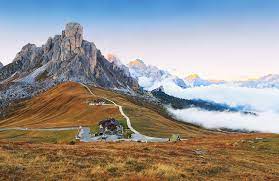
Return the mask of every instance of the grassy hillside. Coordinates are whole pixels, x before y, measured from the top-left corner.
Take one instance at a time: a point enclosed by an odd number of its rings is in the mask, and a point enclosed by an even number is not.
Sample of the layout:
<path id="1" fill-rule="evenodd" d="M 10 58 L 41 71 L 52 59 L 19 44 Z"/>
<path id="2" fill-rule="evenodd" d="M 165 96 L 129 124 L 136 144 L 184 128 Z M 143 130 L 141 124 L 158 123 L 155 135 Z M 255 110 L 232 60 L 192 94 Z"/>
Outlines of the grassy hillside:
<path id="1" fill-rule="evenodd" d="M 10 107 L 10 116 L 6 119 L 0 121 L 0 127 L 20 127 L 39 128 L 66 127 L 84 125 L 95 129 L 98 122 L 103 118 L 114 117 L 122 122 L 125 121 L 116 106 L 89 106 L 87 102 L 104 97 L 110 98 L 123 107 L 124 111 L 131 119 L 132 124 L 138 131 L 151 136 L 169 137 L 173 133 L 178 133 L 189 140 L 175 143 L 171 142 L 162 143 L 108 142 L 82 143 L 73 140 L 77 130 L 65 131 L 0 131 L 0 180 L 279 180 L 279 136 L 274 134 L 227 134 L 215 133 L 190 124 L 180 123 L 168 117 L 160 107 L 107 90 L 91 87 L 92 91 L 99 96 L 91 96 L 83 86 L 76 83 L 64 83 L 38 96 Z"/>
<path id="2" fill-rule="evenodd" d="M 218 134 L 193 125 L 179 122 L 172 119 L 164 115 L 161 109 L 153 105 L 149 105 L 149 104 L 140 100 L 132 100 L 132 98 L 128 96 L 116 93 L 111 91 L 93 87 L 90 88 L 95 94 L 103 96 L 108 98 L 114 101 L 118 104 L 123 106 L 125 113 L 130 117 L 133 127 L 140 132 L 146 135 L 152 136 L 165 137 L 170 137 L 171 134 L 180 134 L 184 138 L 204 136 L 210 134 Z"/>
<path id="3" fill-rule="evenodd" d="M 96 99 L 96 97 L 89 94 L 87 90 L 79 84 L 71 82 L 61 84 L 30 100 L 28 100 L 14 106 L 17 108 L 13 111 L 11 111 L 11 116 L 8 118 L 0 121 L 0 127 L 17 127 L 40 128 L 65 127 L 77 126 L 81 125 L 86 126 L 95 125 L 101 120 L 110 117 L 114 117 L 118 119 L 122 118 L 122 117 L 117 108 L 113 106 L 89 106 L 88 101 Z"/>
<path id="4" fill-rule="evenodd" d="M 16 130 L 10 130 L 8 131 L 0 131 L 0 141 L 9 142 L 18 142 L 23 143 L 21 142 L 28 143 L 55 143 L 53 144 L 60 143 L 68 143 L 66 144 L 74 143 L 76 142 L 75 137 L 77 133 L 77 130 L 57 131 L 26 131 L 20 130 L 22 131 Z"/>
<path id="5" fill-rule="evenodd" d="M 4 120 L 0 120 L 0 127 L 17 127 L 40 128 L 66 127 L 77 126 L 84 126 L 95 127 L 100 120 L 111 117 L 121 120 L 124 120 L 117 107 L 113 106 L 90 106 L 87 102 L 104 97 L 110 98 L 120 105 L 122 105 L 125 113 L 130 117 L 132 126 L 142 133 L 151 136 L 168 137 L 172 134 L 176 133 L 181 134 L 183 138 L 202 136 L 213 133 L 206 130 L 190 124 L 181 123 L 161 115 L 159 110 L 154 109 L 154 106 L 133 101 L 128 97 L 108 90 L 92 87 L 92 91 L 98 96 L 92 96 L 84 87 L 77 83 L 70 82 L 59 85 L 38 96 L 11 107 L 10 116 Z"/>

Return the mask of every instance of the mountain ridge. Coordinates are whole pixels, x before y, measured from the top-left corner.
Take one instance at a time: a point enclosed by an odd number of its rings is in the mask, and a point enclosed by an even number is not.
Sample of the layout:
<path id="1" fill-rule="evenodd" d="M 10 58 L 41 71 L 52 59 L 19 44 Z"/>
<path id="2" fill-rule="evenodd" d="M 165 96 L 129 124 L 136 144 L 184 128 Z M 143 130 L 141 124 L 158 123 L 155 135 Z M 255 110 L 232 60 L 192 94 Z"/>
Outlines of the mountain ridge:
<path id="1" fill-rule="evenodd" d="M 137 89 L 137 82 L 126 74 L 123 74 L 121 69 L 117 69 L 108 61 L 105 58 L 97 48 L 94 43 L 83 40 L 83 29 L 81 25 L 77 23 L 68 23 L 63 31 L 61 35 L 55 35 L 54 37 L 50 37 L 42 47 L 38 47 L 35 45 L 30 43 L 24 46 L 16 56 L 13 62 L 4 67 L 3 68 L 0 74 L 0 81 L 7 79 L 15 73 L 19 73 L 19 77 L 22 78 L 26 75 L 28 75 L 35 70 L 44 66 L 42 72 L 47 70 L 48 79 L 56 80 L 60 82 L 67 81 L 74 81 L 93 84 L 97 86 L 112 88 L 124 88 Z"/>
<path id="2" fill-rule="evenodd" d="M 168 71 L 162 70 L 155 66 L 150 65 L 146 65 L 143 60 L 137 59 L 136 60 L 130 61 L 127 65 L 130 71 L 132 77 L 133 77 L 138 80 L 140 86 L 144 88 L 146 90 L 150 91 L 157 88 L 161 86 L 167 86 L 170 84 L 181 87 L 182 88 L 186 88 L 188 87 L 181 78 L 178 77 L 169 73 Z"/>
<path id="3" fill-rule="evenodd" d="M 239 86 L 251 88 L 279 88 L 279 74 L 268 74 L 266 75 L 261 77 L 257 79 L 244 81 L 236 81 L 235 83 L 239 85 Z"/>
<path id="4" fill-rule="evenodd" d="M 67 24 L 61 34 L 48 38 L 47 42 L 40 47 L 38 47 L 34 44 L 29 43 L 22 48 L 11 63 L 1 68 L 0 75 L 1 92 L 0 107 L 7 105 L 11 101 L 19 99 L 29 98 L 38 93 L 44 91 L 53 86 L 61 82 L 74 81 L 111 89 L 117 89 L 130 92 L 137 91 L 139 87 L 137 82 L 127 71 L 107 60 L 93 42 L 90 42 L 83 39 L 83 27 L 78 23 L 72 22 Z"/>

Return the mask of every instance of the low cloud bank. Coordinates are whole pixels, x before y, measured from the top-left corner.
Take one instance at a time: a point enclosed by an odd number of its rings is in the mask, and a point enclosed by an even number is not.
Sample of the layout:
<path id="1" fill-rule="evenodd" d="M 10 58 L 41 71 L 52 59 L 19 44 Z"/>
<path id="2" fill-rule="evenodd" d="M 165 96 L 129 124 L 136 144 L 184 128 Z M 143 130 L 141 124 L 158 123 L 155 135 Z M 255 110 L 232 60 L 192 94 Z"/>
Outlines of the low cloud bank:
<path id="1" fill-rule="evenodd" d="M 172 108 L 168 108 L 168 110 L 173 116 L 179 120 L 196 124 L 200 125 L 206 128 L 214 129 L 221 128 L 227 128 L 235 130 L 241 130 L 256 131 L 268 133 L 279 133 L 279 114 L 272 112 L 262 112 L 256 116 L 238 113 L 226 112 L 221 112 L 205 111 L 194 108 L 180 110 L 176 110 Z"/>
<path id="2" fill-rule="evenodd" d="M 218 128 L 241 129 L 252 131 L 279 133 L 279 89 L 262 89 L 239 87 L 231 85 L 212 85 L 212 86 L 183 89 L 179 87 L 169 86 L 164 87 L 166 93 L 173 96 L 186 99 L 200 99 L 229 105 L 233 107 L 242 106 L 246 107 L 248 111 L 256 112 L 257 116 L 238 113 L 226 112 L 217 112 L 205 111 L 193 108 L 189 109 L 177 110 L 168 107 L 169 112 L 174 115 L 177 119 L 187 122 L 189 122 L 201 125 L 207 128 Z"/>
<path id="3" fill-rule="evenodd" d="M 187 99 L 201 99 L 218 103 L 223 103 L 233 107 L 240 106 L 246 106 L 253 111 L 264 112 L 268 111 L 279 112 L 279 89 L 262 89 L 250 88 L 240 87 L 225 85 L 214 85 L 210 86 L 202 87 L 197 87 L 193 88 L 183 89 L 177 86 L 176 87 L 172 86 L 165 86 L 164 89 L 167 94 L 177 97 Z"/>

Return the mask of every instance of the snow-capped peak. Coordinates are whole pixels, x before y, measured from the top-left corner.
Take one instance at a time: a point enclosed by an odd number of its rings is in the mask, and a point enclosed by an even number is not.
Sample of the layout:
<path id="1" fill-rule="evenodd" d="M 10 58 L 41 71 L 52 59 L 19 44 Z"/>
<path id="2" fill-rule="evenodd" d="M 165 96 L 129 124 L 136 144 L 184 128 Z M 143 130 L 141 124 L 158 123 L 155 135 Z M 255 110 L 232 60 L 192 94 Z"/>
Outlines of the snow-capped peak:
<path id="1" fill-rule="evenodd" d="M 105 56 L 108 61 L 118 66 L 122 66 L 123 64 L 119 58 L 115 55 L 111 53 L 109 53 Z"/>
<path id="2" fill-rule="evenodd" d="M 269 74 L 265 76 L 264 76 L 259 79 L 261 81 L 278 81 L 279 83 L 279 74 Z"/>
<path id="3" fill-rule="evenodd" d="M 123 70 L 124 73 L 128 76 L 130 76 L 129 68 L 121 62 L 121 61 L 118 57 L 117 55 L 110 53 L 109 53 L 105 56 L 108 61 L 113 64 L 113 67 L 116 68 Z"/>
<path id="4" fill-rule="evenodd" d="M 146 65 L 143 60 L 137 59 L 132 61 L 128 64 L 128 65 L 131 75 L 138 80 L 140 86 L 144 88 L 146 90 L 150 90 L 150 91 L 157 88 L 161 86 L 166 86 L 173 85 L 178 86 L 182 88 L 186 88 L 187 87 L 183 80 L 169 73 L 168 71 L 162 70 L 156 67 L 157 66 Z"/>
<path id="5" fill-rule="evenodd" d="M 211 83 L 207 80 L 201 79 L 199 75 L 197 74 L 190 74 L 192 75 L 188 75 L 187 78 L 186 76 L 184 80 L 187 85 L 191 87 L 206 86 L 210 85 Z"/>
<path id="6" fill-rule="evenodd" d="M 200 76 L 197 74 L 191 74 L 185 77 L 187 78 L 184 79 L 189 80 L 193 80 L 200 79 Z"/>
<path id="7" fill-rule="evenodd" d="M 131 68 L 146 68 L 146 65 L 143 60 L 139 59 L 135 59 L 135 60 L 129 62 L 128 67 Z"/>
<path id="8" fill-rule="evenodd" d="M 191 87 L 208 86 L 214 84 L 221 84 L 225 83 L 225 81 L 219 80 L 209 80 L 203 79 L 197 74 L 193 74 L 186 76 L 184 79 L 185 83 L 189 86 Z"/>
<path id="9" fill-rule="evenodd" d="M 279 74 L 268 74 L 268 75 L 261 77 L 259 79 L 244 81 L 235 82 L 239 85 L 243 87 L 258 88 L 279 88 Z"/>

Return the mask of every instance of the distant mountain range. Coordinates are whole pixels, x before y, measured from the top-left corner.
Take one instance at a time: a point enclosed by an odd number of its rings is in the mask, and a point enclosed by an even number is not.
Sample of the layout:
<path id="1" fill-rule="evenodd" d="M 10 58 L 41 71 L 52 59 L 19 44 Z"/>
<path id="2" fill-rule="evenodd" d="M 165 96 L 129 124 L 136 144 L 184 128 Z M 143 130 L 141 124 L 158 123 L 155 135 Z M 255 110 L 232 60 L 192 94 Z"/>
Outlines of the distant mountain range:
<path id="1" fill-rule="evenodd" d="M 257 79 L 245 81 L 238 81 L 234 83 L 236 84 L 243 87 L 254 88 L 279 88 L 279 74 L 271 74 L 264 76 Z"/>
<path id="2" fill-rule="evenodd" d="M 136 78 L 138 81 L 139 85 L 145 89 L 150 91 L 157 88 L 161 86 L 172 86 L 174 85 L 182 88 L 186 88 L 189 87 L 185 84 L 184 80 L 176 76 L 175 76 L 164 70 L 162 70 L 154 66 L 148 65 L 145 64 L 142 60 L 138 59 L 131 61 L 128 65 L 128 67 L 132 77 Z"/>
<path id="3" fill-rule="evenodd" d="M 192 74 L 194 75 L 187 76 L 184 80 L 186 85 L 192 87 L 206 86 L 213 85 L 224 84 L 228 84 L 242 87 L 253 88 L 279 88 L 279 74 L 271 74 L 261 77 L 257 79 L 252 80 L 240 81 L 235 81 L 209 80 L 202 79 L 196 74 Z"/>
<path id="4" fill-rule="evenodd" d="M 222 80 L 206 80 L 199 77 L 200 76 L 196 74 L 192 74 L 184 78 L 185 83 L 189 86 L 192 87 L 207 86 L 215 84 L 223 84 L 226 82 Z"/>
<path id="5" fill-rule="evenodd" d="M 184 78 L 181 78 L 172 74 L 165 70 L 162 70 L 155 66 L 147 65 L 141 59 L 137 59 L 132 61 L 127 65 L 132 76 L 133 77 L 138 80 L 139 85 L 146 90 L 151 91 L 162 86 L 162 87 L 169 86 L 177 86 L 181 88 L 189 88 L 205 86 L 225 84 L 228 84 L 236 86 L 252 88 L 279 88 L 279 74 L 270 74 L 262 77 L 258 79 L 243 81 L 235 81 L 213 80 L 208 80 L 201 78 L 198 74 L 193 74 L 189 75 Z"/>
<path id="6" fill-rule="evenodd" d="M 214 84 L 222 84 L 226 82 L 224 81 L 212 80 L 207 80 L 200 78 L 197 74 L 193 74 L 186 77 L 184 79 L 174 75 L 165 70 L 162 70 L 155 66 L 147 65 L 145 64 L 143 60 L 137 59 L 128 63 L 128 65 L 127 65 L 132 76 L 133 77 L 137 79 L 140 86 L 147 90 L 151 91 L 159 87 L 172 86 L 177 86 L 184 89 L 185 88 L 197 87 L 202 86 L 208 86 Z"/>

